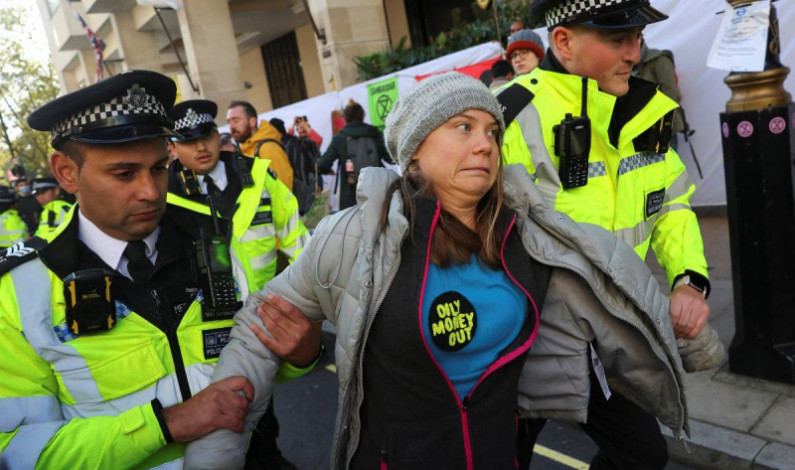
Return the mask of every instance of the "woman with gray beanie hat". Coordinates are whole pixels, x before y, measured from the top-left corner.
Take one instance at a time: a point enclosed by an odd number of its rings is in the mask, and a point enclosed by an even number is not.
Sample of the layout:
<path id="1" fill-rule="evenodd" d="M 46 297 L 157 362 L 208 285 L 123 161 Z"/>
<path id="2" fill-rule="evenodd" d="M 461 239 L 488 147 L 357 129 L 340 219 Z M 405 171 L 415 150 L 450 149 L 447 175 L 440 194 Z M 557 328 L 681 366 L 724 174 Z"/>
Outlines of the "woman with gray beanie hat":
<path id="1" fill-rule="evenodd" d="M 600 238 L 597 234 L 576 238 L 581 232 L 571 220 L 548 209 L 523 166 L 502 167 L 500 149 L 504 126 L 500 107 L 483 83 L 454 71 L 427 78 L 399 98 L 387 119 L 385 134 L 388 150 L 403 170 L 402 177 L 385 168 L 366 168 L 360 173 L 356 205 L 322 220 L 299 258 L 251 298 L 239 313 L 212 380 L 243 374 L 256 390 L 247 421 L 255 423 L 265 410 L 279 365 L 276 357 L 266 346 L 274 343 L 269 334 L 302 313 L 314 321 L 330 320 L 337 328 L 335 355 L 339 385 L 339 407 L 331 461 L 333 469 L 515 469 L 516 409 L 528 410 L 529 387 L 539 381 L 526 372 L 527 352 L 537 337 L 539 316 L 554 271 L 548 265 L 564 266 L 587 277 L 576 285 L 557 284 L 569 294 L 578 292 L 595 297 L 587 286 L 607 284 L 585 257 L 599 250 L 578 250 L 578 243 Z M 189 445 L 184 468 L 240 468 L 244 462 L 246 435 L 218 431 Z M 602 229 L 612 248 L 616 245 L 614 237 Z M 570 380 L 554 367 L 558 380 Z M 632 309 L 632 302 L 612 302 Z M 627 245 L 625 255 L 638 259 Z M 558 303 L 568 297 L 558 292 Z"/>

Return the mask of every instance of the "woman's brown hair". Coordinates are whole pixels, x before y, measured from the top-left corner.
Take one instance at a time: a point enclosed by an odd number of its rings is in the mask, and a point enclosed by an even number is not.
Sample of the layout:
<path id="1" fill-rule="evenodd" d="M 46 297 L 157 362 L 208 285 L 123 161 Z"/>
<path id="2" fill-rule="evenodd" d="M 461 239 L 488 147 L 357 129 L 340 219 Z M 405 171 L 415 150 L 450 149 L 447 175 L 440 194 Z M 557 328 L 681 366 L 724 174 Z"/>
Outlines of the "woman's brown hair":
<path id="1" fill-rule="evenodd" d="M 431 260 L 443 268 L 455 263 L 467 263 L 472 253 L 476 254 L 481 262 L 493 269 L 501 269 L 501 234 L 497 228 L 498 215 L 503 202 L 503 168 L 501 155 L 499 159 L 497 180 L 479 202 L 476 209 L 475 232 L 443 208 L 433 237 L 431 251 Z M 404 214 L 409 222 L 410 235 L 413 242 L 413 233 L 416 210 L 415 198 L 420 195 L 434 198 L 433 184 L 423 176 L 417 160 L 412 159 L 401 177 L 391 183 L 388 189 L 381 215 L 381 230 L 386 231 L 389 210 L 393 192 L 399 191 L 404 207 Z"/>

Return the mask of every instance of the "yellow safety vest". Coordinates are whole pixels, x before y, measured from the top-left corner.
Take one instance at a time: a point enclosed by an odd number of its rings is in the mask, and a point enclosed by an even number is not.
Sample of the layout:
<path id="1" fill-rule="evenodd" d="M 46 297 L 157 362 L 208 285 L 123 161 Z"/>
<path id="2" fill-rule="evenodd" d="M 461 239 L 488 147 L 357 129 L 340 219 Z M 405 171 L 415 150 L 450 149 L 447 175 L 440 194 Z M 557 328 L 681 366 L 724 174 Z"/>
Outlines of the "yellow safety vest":
<path id="1" fill-rule="evenodd" d="M 16 245 L 4 260 L 29 257 L 0 277 L 0 390 L 0 454 L 9 468 L 49 469 L 61 467 L 131 469 L 182 469 L 183 443 L 166 443 L 151 404 L 156 397 L 164 408 L 178 404 L 182 399 L 178 376 L 184 372 L 192 396 L 209 384 L 217 359 L 234 323 L 234 319 L 203 321 L 201 313 L 202 296 L 200 291 L 187 309 L 171 337 L 118 300 L 116 306 L 117 323 L 109 331 L 75 336 L 66 327 L 63 281 L 49 270 L 27 245 Z M 301 369 L 283 362 L 277 375 L 277 381 L 291 380 L 312 369 L 314 365 Z M 56 233 L 62 233 L 75 214 L 75 205 Z M 181 361 L 174 361 L 177 351 Z"/>
<path id="2" fill-rule="evenodd" d="M 620 130 L 616 146 L 611 143 L 608 132 L 617 98 L 599 90 L 597 81 L 588 80 L 587 112 L 591 125 L 591 147 L 588 166 L 588 184 L 583 187 L 563 190 L 558 174 L 559 160 L 554 151 L 554 127 L 562 121 L 567 113 L 577 116 L 581 115 L 582 77 L 535 68 L 530 74 L 518 78 L 511 83 L 523 87 L 532 94 L 532 100 L 520 110 L 506 130 L 502 149 L 504 164 L 522 163 L 535 179 L 538 187 L 552 207 L 579 222 L 596 224 L 610 231 L 633 247 L 638 255 L 644 259 L 651 245 L 670 282 L 688 269 L 708 277 L 707 266 L 698 221 L 690 206 L 689 200 L 695 189 L 679 156 L 671 149 L 664 153 L 636 150 L 635 139 L 661 121 L 677 104 L 658 91 Z M 507 86 L 498 90 L 498 94 L 507 92 Z"/>
<path id="3" fill-rule="evenodd" d="M 5 248 L 13 245 L 28 238 L 28 234 L 27 227 L 23 220 L 18 214 L 17 209 L 10 209 L 0 214 L 0 248 Z"/>
<path id="4" fill-rule="evenodd" d="M 287 187 L 267 171 L 269 161 L 264 159 L 255 159 L 253 163 L 251 174 L 254 181 L 254 186 L 243 188 L 237 200 L 237 208 L 232 219 L 232 237 L 230 246 L 232 254 L 235 279 L 238 283 L 243 301 L 252 292 L 262 289 L 267 282 L 275 276 L 277 261 L 277 249 L 288 256 L 291 263 L 296 259 L 308 241 L 309 233 L 300 218 L 297 200 Z M 167 195 L 167 203 L 210 216 L 209 206 L 170 192 Z"/>
<path id="5" fill-rule="evenodd" d="M 63 200 L 56 199 L 46 204 L 40 216 L 39 225 L 35 233 L 35 235 L 46 239 L 50 237 L 55 231 L 64 221 L 68 212 L 73 205 Z"/>

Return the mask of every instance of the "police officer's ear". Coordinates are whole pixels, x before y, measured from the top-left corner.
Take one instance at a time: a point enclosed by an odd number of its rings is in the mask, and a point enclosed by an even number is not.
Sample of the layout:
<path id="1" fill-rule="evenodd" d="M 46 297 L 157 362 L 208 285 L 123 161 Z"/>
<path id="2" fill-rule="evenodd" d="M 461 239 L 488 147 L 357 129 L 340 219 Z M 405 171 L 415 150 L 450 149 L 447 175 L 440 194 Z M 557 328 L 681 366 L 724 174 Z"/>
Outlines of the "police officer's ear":
<path id="1" fill-rule="evenodd" d="M 77 160 L 70 157 L 57 149 L 50 157 L 51 169 L 55 178 L 57 179 L 59 184 L 63 189 L 71 194 L 76 194 L 78 190 L 79 171 L 80 171 L 79 165 Z"/>
<path id="2" fill-rule="evenodd" d="M 551 33 L 549 37 L 550 41 L 550 45 L 553 50 L 557 52 L 557 56 L 564 64 L 572 60 L 573 52 L 577 39 L 577 32 L 576 27 L 556 26 Z"/>

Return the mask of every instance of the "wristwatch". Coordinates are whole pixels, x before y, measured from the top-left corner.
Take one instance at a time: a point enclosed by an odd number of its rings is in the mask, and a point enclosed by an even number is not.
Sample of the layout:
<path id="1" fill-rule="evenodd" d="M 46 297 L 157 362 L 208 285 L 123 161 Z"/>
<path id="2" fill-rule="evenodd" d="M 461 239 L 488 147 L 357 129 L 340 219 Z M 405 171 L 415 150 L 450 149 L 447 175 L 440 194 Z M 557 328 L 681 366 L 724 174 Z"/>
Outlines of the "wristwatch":
<path id="1" fill-rule="evenodd" d="M 677 277 L 672 288 L 674 289 L 682 285 L 687 285 L 701 293 L 704 297 L 706 299 L 709 293 L 710 289 L 709 281 L 703 276 L 697 273 L 687 270 L 685 273 Z"/>

